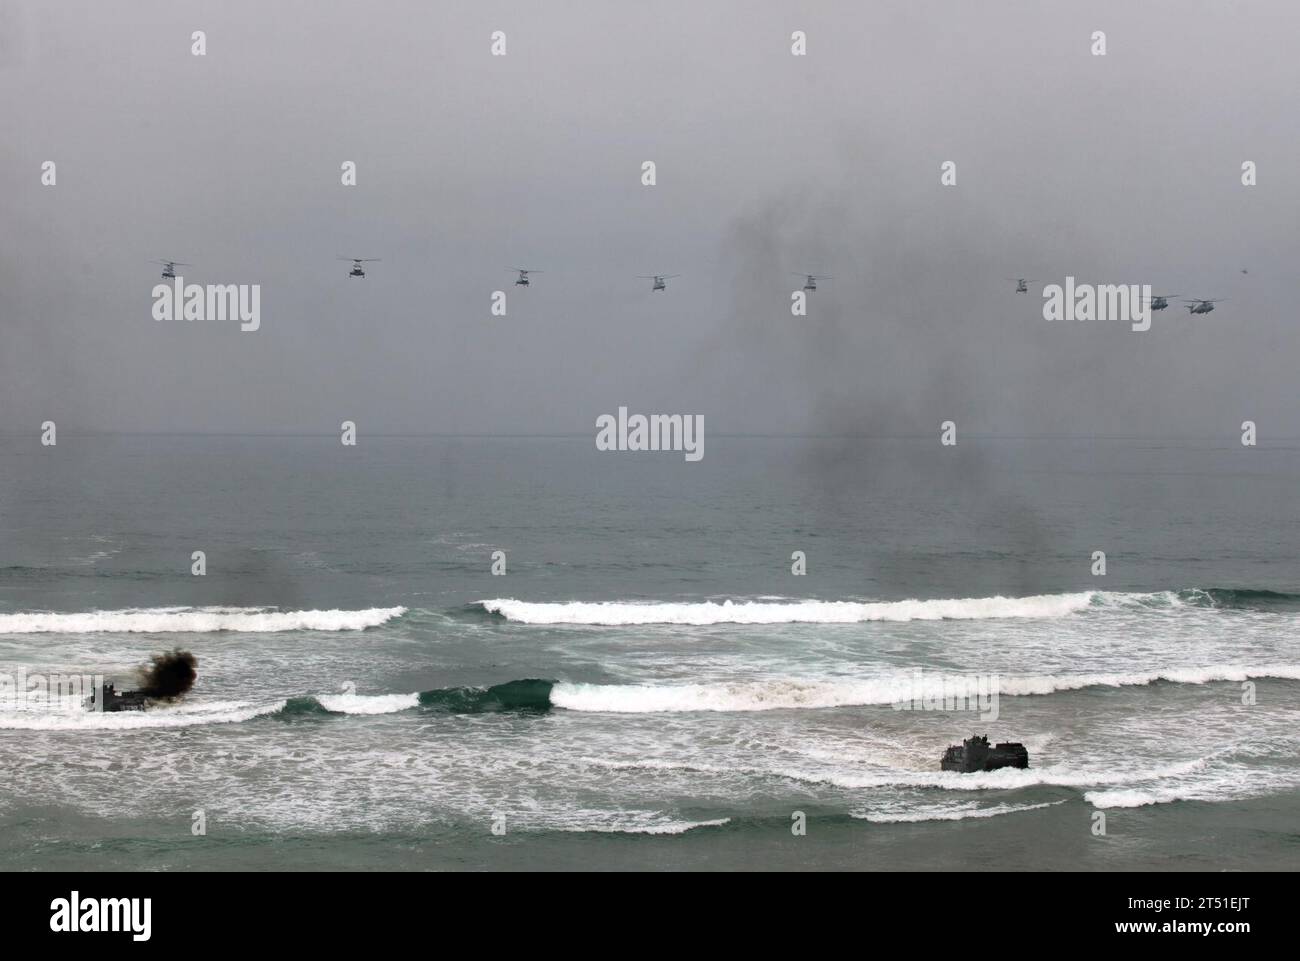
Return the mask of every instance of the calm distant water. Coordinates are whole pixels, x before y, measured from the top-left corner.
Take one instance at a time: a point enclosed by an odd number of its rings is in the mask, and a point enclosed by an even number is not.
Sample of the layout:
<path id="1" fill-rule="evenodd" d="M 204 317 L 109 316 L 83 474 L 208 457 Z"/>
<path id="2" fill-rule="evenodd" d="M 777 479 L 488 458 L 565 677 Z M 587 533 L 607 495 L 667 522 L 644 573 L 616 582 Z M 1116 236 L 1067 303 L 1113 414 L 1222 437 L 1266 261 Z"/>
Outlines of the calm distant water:
<path id="1" fill-rule="evenodd" d="M 150 653 L 181 646 L 199 657 L 199 682 L 184 702 L 137 715 L 0 710 L 0 868 L 952 868 L 1293 868 L 1300 864 L 1300 450 L 1190 442 L 963 439 L 955 450 L 928 441 L 708 437 L 700 464 L 676 454 L 597 453 L 592 438 L 375 438 L 348 449 L 329 437 L 79 437 L 62 433 L 55 449 L 30 436 L 0 436 L 0 672 L 104 673 L 125 680 Z M 996 674 L 1002 692 L 995 722 L 967 712 L 892 708 L 920 671 L 922 680 Z M 942 749 L 976 732 L 1026 743 L 1032 767 L 971 776 L 939 772 Z M 206 552 L 207 576 L 191 576 L 191 552 Z M 807 576 L 791 575 L 793 551 L 805 552 Z M 1092 576 L 1093 551 L 1106 552 L 1107 575 Z M 807 836 L 790 834 L 794 811 L 807 817 Z M 496 550 L 506 552 L 507 574 L 490 574 Z M 1106 814 L 1106 836 L 1092 836 L 1094 811 Z M 207 835 L 190 833 L 202 809 Z"/>

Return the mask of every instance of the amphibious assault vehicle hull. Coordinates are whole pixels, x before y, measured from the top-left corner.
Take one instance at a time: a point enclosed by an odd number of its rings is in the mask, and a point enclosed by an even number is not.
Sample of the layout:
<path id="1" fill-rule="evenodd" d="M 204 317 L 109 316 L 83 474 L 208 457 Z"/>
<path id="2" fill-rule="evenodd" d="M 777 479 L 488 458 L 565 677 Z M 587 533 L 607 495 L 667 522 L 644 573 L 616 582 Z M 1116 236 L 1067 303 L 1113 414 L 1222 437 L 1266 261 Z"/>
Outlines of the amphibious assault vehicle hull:
<path id="1" fill-rule="evenodd" d="M 963 741 L 962 746 L 949 746 L 941 760 L 941 770 L 962 773 L 989 771 L 1004 767 L 1025 768 L 1029 766 L 1027 749 L 1019 742 L 1002 742 L 990 747 L 986 736 L 975 736 Z"/>
<path id="2" fill-rule="evenodd" d="M 150 698 L 142 691 L 129 691 L 117 692 L 112 685 L 105 685 L 100 690 L 97 697 L 92 697 L 86 701 L 86 709 L 91 710 L 98 710 L 106 712 L 131 711 L 144 711 Z"/>

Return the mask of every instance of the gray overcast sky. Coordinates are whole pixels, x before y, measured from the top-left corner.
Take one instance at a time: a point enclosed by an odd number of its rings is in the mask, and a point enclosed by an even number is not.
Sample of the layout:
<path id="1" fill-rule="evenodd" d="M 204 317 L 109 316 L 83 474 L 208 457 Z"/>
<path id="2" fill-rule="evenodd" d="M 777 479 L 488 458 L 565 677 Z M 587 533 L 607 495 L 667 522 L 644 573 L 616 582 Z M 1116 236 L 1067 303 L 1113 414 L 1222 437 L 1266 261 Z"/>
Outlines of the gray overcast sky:
<path id="1" fill-rule="evenodd" d="M 373 432 L 593 432 L 596 415 L 617 409 L 704 414 L 707 431 L 933 433 L 945 418 L 977 432 L 1235 435 L 1242 419 L 1258 420 L 1262 438 L 1300 435 L 1296 389 L 1300 5 L 1290 0 L 1243 2 L 654 2 L 459 3 L 169 2 L 0 2 L 0 429 L 36 431 L 49 418 L 63 430 L 331 432 L 346 418 Z M 1171 308 L 1143 335 L 1118 322 L 1043 322 L 1040 295 L 1015 296 L 1009 276 L 1062 282 L 1067 273 L 1092 283 L 1150 282 L 1160 291 L 1227 299 L 1208 317 Z M 262 284 L 262 330 L 243 334 L 231 323 L 154 322 L 149 313 L 158 257 L 192 261 L 189 282 Z M 790 316 L 791 270 L 831 272 L 805 319 Z M 338 254 L 384 258 L 363 282 L 350 280 Z M 513 264 L 545 270 L 526 292 L 512 286 Z M 683 273 L 659 295 L 635 274 Z M 489 316 L 491 290 L 508 291 L 508 317 Z M 488 55 L 492 30 L 508 33 L 508 56 Z M 790 32 L 807 31 L 808 56 L 790 56 Z M 358 187 L 339 185 L 342 161 L 358 163 Z M 940 187 L 939 164 L 956 161 L 958 186 Z M 658 163 L 658 186 L 640 186 L 641 161 Z M 1258 187 L 1240 186 L 1242 161 L 1258 163 Z M 207 31 L 207 57 L 191 56 L 191 31 Z M 1107 32 L 1108 55 L 1090 56 L 1092 31 Z M 42 161 L 57 162 L 57 187 L 40 185 Z"/>

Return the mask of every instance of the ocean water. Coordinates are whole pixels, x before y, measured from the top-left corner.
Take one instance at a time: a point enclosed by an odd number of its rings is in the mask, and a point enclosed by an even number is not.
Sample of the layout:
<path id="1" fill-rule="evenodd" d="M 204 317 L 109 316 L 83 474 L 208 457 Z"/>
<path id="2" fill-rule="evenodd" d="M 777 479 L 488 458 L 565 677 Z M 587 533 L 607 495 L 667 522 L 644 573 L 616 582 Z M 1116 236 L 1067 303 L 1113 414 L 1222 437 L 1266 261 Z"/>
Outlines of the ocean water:
<path id="1" fill-rule="evenodd" d="M 1300 866 L 1300 448 L 1243 448 L 1233 441 L 963 437 L 955 449 L 928 439 L 708 437 L 704 461 L 688 464 L 680 454 L 597 453 L 592 438 L 363 437 L 354 449 L 324 437 L 61 436 L 53 449 L 28 436 L 0 436 L 0 674 L 101 673 L 126 683 L 148 655 L 180 646 L 198 656 L 198 684 L 184 700 L 142 713 L 105 714 L 11 702 L 0 705 L 0 869 L 403 869 L 566 868 L 853 869 L 1262 869 Z M 939 771 L 942 750 L 975 732 L 1027 745 L 1030 769 L 963 775 Z M 997 719 L 955 708 L 896 710 L 898 699 L 972 676 L 996 679 Z M 192 551 L 206 552 L 207 575 L 191 575 Z M 791 574 L 792 552 L 806 555 L 807 575 Z M 506 553 L 505 576 L 491 574 L 493 551 Z M 1106 552 L 1106 575 L 1093 576 L 1093 551 Z"/>

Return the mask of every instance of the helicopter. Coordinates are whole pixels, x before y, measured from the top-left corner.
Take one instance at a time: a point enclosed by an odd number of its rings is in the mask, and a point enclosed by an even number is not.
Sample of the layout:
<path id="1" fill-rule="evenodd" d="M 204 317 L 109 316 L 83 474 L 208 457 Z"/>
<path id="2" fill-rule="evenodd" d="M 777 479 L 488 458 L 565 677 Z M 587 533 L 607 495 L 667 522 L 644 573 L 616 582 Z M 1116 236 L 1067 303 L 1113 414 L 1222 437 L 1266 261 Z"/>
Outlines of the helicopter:
<path id="1" fill-rule="evenodd" d="M 510 268 L 517 271 L 519 276 L 515 282 L 515 286 L 530 286 L 529 274 L 543 272 L 539 270 L 518 268 Z"/>
<path id="2" fill-rule="evenodd" d="M 352 258 L 339 256 L 338 259 L 344 261 L 351 261 L 353 265 L 349 274 L 350 277 L 365 278 L 366 274 L 361 264 L 365 262 L 377 262 L 380 258 Z"/>
<path id="3" fill-rule="evenodd" d="M 177 266 L 189 266 L 190 264 L 180 262 L 160 260 L 151 261 L 151 262 L 162 265 L 163 269 L 161 276 L 164 279 L 175 279 L 175 272 L 174 268 Z"/>
<path id="4" fill-rule="evenodd" d="M 1025 293 L 1029 290 L 1028 285 L 1032 283 L 1039 283 L 1034 280 L 1028 280 L 1024 278 L 1007 278 L 1010 280 L 1014 280 L 1017 286 L 1015 292 L 1020 293 Z"/>
<path id="5" fill-rule="evenodd" d="M 805 282 L 802 290 L 808 292 L 812 292 L 817 289 L 816 280 L 833 279 L 830 275 L 816 275 L 809 273 L 793 272 L 795 276 L 801 276 L 805 277 Z"/>
<path id="6" fill-rule="evenodd" d="M 639 279 L 653 279 L 652 291 L 659 291 L 666 290 L 666 280 L 681 276 L 674 274 L 672 275 L 638 275 Z"/>
<path id="7" fill-rule="evenodd" d="M 1222 299 L 1217 300 L 1209 299 L 1194 299 L 1192 300 L 1185 300 L 1185 305 L 1191 314 L 1205 314 L 1213 311 L 1216 303 L 1223 302 Z"/>
<path id="8" fill-rule="evenodd" d="M 1150 299 L 1150 306 L 1153 311 L 1159 311 L 1168 308 L 1169 304 L 1169 299 L 1178 296 L 1176 293 L 1172 295 L 1153 295 Z"/>

